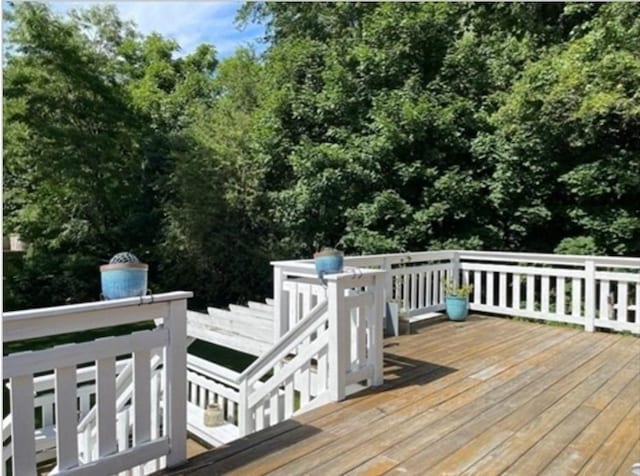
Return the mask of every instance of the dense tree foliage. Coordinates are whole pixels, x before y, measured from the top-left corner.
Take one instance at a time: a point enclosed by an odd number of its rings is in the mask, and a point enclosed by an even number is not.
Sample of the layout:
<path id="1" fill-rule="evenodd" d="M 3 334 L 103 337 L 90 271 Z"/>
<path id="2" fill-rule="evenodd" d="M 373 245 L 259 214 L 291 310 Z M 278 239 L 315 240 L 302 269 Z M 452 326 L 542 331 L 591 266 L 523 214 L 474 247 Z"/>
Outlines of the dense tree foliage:
<path id="1" fill-rule="evenodd" d="M 111 7 L 92 7 L 61 19 L 41 4 L 19 4 L 9 9 L 4 68 L 4 230 L 20 233 L 30 246 L 23 266 L 5 286 L 6 309 L 96 298 L 98 291 L 97 265 L 119 250 L 131 250 L 152 265 L 152 289 L 192 288 L 203 303 L 217 304 L 269 294 L 269 259 L 309 256 L 318 246 L 338 244 L 350 254 L 455 247 L 486 249 L 637 255 L 640 251 L 640 6 L 633 4 L 250 3 L 241 8 L 239 22 L 264 22 L 269 46 L 261 58 L 245 48 L 219 63 L 213 46 L 203 45 L 184 57 L 174 41 L 157 34 L 142 36 Z"/>

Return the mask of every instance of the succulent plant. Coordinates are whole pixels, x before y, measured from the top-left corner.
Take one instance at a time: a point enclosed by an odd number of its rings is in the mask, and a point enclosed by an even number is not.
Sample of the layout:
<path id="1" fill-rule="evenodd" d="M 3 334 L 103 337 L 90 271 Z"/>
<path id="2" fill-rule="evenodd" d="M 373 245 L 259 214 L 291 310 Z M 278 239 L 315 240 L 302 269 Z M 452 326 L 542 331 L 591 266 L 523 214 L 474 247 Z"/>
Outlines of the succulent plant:
<path id="1" fill-rule="evenodd" d="M 140 263 L 139 259 L 133 254 L 129 252 L 120 252 L 115 255 L 110 259 L 109 264 L 126 263 Z"/>

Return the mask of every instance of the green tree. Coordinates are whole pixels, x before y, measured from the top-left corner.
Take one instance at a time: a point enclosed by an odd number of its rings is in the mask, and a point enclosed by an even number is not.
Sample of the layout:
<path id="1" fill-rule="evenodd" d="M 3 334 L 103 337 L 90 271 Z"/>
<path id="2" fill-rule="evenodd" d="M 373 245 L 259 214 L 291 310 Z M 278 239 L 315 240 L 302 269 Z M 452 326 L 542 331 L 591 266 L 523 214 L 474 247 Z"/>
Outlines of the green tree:
<path id="1" fill-rule="evenodd" d="M 640 250 L 640 186 L 639 123 L 640 99 L 637 92 L 640 88 L 640 26 L 638 5 L 605 5 L 567 42 L 554 46 L 536 62 L 527 65 L 501 106 L 491 119 L 495 129 L 484 143 L 484 153 L 496 164 L 491 183 L 491 199 L 496 210 L 504 210 L 501 221 L 519 247 L 549 249 L 566 237 L 588 237 L 591 243 L 586 249 L 615 254 L 637 254 Z M 536 244 L 542 231 L 548 239 Z"/>
<path id="2" fill-rule="evenodd" d="M 177 46 L 156 36 L 142 38 L 129 23 L 120 20 L 114 7 L 94 8 L 73 13 L 67 18 L 58 17 L 44 4 L 18 4 L 9 10 L 7 36 L 9 44 L 4 73 L 4 191 L 5 229 L 19 233 L 30 244 L 24 268 L 11 284 L 17 288 L 15 305 L 31 307 L 97 298 L 99 291 L 97 266 L 117 251 L 132 250 L 144 260 L 153 262 L 162 224 L 162 208 L 167 199 L 164 183 L 172 165 L 168 161 L 179 117 L 175 112 L 188 110 L 187 104 L 209 94 L 206 85 L 215 64 L 212 50 L 204 45 L 185 59 L 170 59 Z M 172 114 L 154 114 L 166 104 L 173 106 Z M 163 81 L 168 77 L 176 77 L 170 85 Z M 148 93 L 162 88 L 164 95 Z"/>
<path id="3" fill-rule="evenodd" d="M 255 147 L 255 138 L 259 120 L 257 110 L 261 95 L 262 68 L 252 51 L 240 48 L 235 55 L 221 62 L 212 83 L 213 98 L 210 104 L 202 102 L 195 107 L 189 123 L 181 135 L 182 143 L 173 152 L 175 166 L 172 172 L 169 186 L 173 199 L 167 204 L 164 237 L 162 245 L 163 276 L 168 287 L 187 287 L 194 290 L 200 303 L 221 305 L 269 293 L 270 270 L 268 250 L 268 225 L 265 221 L 264 202 L 264 163 Z"/>

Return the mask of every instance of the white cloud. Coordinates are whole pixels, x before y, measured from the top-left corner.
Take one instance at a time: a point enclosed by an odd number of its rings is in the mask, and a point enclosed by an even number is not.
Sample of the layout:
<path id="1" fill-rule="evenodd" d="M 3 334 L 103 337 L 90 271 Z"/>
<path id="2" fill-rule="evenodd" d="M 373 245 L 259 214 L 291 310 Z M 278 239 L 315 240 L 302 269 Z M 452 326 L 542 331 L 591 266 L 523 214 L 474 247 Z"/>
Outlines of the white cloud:
<path id="1" fill-rule="evenodd" d="M 212 43 L 217 48 L 219 58 L 232 54 L 235 48 L 256 39 L 261 34 L 262 29 L 248 28 L 246 32 L 238 31 L 234 25 L 234 18 L 241 3 L 229 2 L 197 2 L 179 1 L 167 2 L 122 1 L 115 3 L 123 19 L 133 20 L 141 33 L 148 34 L 154 31 L 176 40 L 182 48 L 181 54 L 186 54 L 192 51 L 201 43 Z M 88 6 L 88 2 L 65 2 L 52 4 L 58 11 L 67 11 L 71 9 Z"/>

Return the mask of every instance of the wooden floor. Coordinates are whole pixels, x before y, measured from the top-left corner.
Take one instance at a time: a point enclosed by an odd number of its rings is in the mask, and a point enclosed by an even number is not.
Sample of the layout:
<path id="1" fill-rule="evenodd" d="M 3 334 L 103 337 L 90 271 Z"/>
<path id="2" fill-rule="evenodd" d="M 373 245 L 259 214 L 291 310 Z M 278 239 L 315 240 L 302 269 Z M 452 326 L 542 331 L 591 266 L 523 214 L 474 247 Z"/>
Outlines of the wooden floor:
<path id="1" fill-rule="evenodd" d="M 224 474 L 330 475 L 337 474 L 494 475 L 630 475 L 631 465 L 640 461 L 640 338 L 584 331 L 504 319 L 474 316 L 465 323 L 443 322 L 424 327 L 417 334 L 385 340 L 385 385 L 338 403 L 328 405 L 276 426 L 190 459 L 188 467 L 167 474 L 203 475 Z"/>

